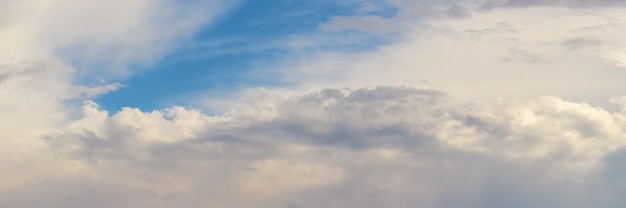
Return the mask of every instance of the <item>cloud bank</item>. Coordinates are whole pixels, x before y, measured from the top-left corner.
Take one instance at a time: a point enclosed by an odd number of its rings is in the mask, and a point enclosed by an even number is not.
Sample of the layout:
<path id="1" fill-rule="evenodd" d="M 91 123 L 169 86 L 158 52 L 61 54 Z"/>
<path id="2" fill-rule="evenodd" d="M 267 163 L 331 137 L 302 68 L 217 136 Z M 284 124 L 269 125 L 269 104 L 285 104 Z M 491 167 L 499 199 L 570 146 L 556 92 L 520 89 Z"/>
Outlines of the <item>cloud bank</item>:
<path id="1" fill-rule="evenodd" d="M 619 159 L 623 157 L 625 114 L 551 97 L 522 101 L 503 101 L 491 103 L 469 103 L 459 102 L 439 91 L 392 87 L 356 89 L 326 89 L 316 93 L 268 102 L 220 116 L 208 116 L 196 110 L 175 107 L 161 111 L 143 112 L 129 107 L 110 115 L 92 102 L 85 102 L 82 117 L 63 128 L 41 133 L 39 137 L 43 143 L 39 152 L 21 156 L 29 158 L 29 166 L 34 166 L 41 172 L 25 175 L 3 170 L 3 177 L 22 182 L 13 187 L 3 186 L 0 204 L 10 207 L 72 207 L 142 207 L 146 206 L 167 207 L 190 206 L 233 207 L 379 207 L 615 207 L 623 206 Z M 3 157 L 4 164 L 12 160 Z"/>

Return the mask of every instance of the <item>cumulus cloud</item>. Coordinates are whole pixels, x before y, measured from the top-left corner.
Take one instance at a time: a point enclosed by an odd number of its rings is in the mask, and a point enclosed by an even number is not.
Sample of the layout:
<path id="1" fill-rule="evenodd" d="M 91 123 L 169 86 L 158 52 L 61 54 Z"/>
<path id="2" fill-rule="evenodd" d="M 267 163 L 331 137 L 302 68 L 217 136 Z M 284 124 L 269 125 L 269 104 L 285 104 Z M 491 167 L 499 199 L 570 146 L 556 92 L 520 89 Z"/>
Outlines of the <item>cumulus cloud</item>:
<path id="1" fill-rule="evenodd" d="M 616 163 L 625 141 L 622 126 L 626 124 L 626 115 L 581 103 L 568 102 L 554 96 L 522 101 L 509 100 L 489 103 L 461 103 L 443 92 L 400 87 L 378 87 L 357 89 L 327 89 L 311 94 L 273 101 L 274 108 L 250 106 L 250 110 L 212 116 L 190 109 L 175 107 L 161 111 L 143 112 L 129 107 L 110 115 L 92 102 L 85 102 L 82 118 L 62 128 L 43 132 L 39 137 L 43 143 L 41 152 L 33 157 L 54 165 L 38 166 L 45 174 L 13 176 L 24 180 L 18 187 L 1 189 L 0 203 L 4 206 L 37 207 L 45 202 L 47 207 L 89 206 L 98 207 L 129 207 L 146 206 L 167 207 L 190 206 L 236 207 L 505 207 L 616 207 L 624 203 L 618 195 L 624 188 L 615 176 L 622 171 Z"/>

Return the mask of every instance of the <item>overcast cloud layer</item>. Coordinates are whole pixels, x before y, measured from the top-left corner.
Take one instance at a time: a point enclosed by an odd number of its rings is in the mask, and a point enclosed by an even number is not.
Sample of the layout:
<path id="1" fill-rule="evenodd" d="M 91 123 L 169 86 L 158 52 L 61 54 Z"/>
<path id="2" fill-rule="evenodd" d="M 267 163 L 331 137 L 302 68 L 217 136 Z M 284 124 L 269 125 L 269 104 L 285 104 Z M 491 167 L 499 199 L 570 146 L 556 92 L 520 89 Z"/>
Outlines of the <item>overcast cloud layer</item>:
<path id="1" fill-rule="evenodd" d="M 269 74 L 282 81 L 298 84 L 264 89 L 245 89 L 230 98 L 194 97 L 197 108 L 176 106 L 147 113 L 131 106 L 109 113 L 91 99 L 123 87 L 120 82 L 157 61 L 236 5 L 219 1 L 76 1 L 72 0 L 24 1 L 0 0 L 0 147 L 0 207 L 288 207 L 431 207 L 435 208 L 564 207 L 624 207 L 626 144 L 626 99 L 622 79 L 626 74 L 625 10 L 619 1 L 462 1 L 447 3 L 436 1 L 360 1 L 363 11 L 377 10 L 382 3 L 399 8 L 395 16 L 337 16 L 319 24 L 319 31 L 362 30 L 390 38 L 391 43 L 372 50 L 357 52 L 321 50 L 294 53 L 263 66 L 252 74 Z M 221 114 L 208 114 L 199 109 L 226 104 L 230 107 Z"/>

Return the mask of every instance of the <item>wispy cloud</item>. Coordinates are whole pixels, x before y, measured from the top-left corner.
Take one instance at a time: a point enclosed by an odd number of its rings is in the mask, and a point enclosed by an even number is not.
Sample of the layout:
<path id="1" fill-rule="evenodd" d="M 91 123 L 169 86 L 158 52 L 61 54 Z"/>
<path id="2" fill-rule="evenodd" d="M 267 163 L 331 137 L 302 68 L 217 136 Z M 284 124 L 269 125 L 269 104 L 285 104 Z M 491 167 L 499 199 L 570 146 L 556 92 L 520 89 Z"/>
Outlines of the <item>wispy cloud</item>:
<path id="1" fill-rule="evenodd" d="M 585 100 L 598 104 L 603 103 L 612 96 L 622 94 L 620 77 L 624 75 L 621 52 L 626 45 L 619 34 L 623 33 L 621 8 L 609 8 L 590 10 L 563 8 L 530 8 L 511 10 L 495 10 L 484 13 L 474 13 L 471 18 L 451 20 L 428 20 L 402 33 L 403 38 L 371 50 L 345 53 L 330 50 L 286 56 L 285 60 L 267 68 L 280 68 L 286 80 L 291 80 L 305 91 L 323 87 L 355 87 L 379 85 L 399 84 L 444 90 L 459 97 L 466 97 L 470 99 L 502 97 L 534 97 L 544 95 L 556 95 L 578 100 Z M 599 25 L 612 25 L 604 29 L 592 30 L 580 30 Z M 423 79 L 431 83 L 425 86 Z"/>

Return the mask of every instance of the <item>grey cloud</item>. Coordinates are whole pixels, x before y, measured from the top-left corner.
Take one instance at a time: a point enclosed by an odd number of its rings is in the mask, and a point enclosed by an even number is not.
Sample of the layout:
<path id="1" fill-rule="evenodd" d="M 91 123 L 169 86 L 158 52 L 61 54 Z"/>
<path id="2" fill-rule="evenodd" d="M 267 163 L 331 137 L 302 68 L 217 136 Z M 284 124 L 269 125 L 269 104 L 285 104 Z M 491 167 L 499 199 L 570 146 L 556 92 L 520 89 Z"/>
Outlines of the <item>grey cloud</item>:
<path id="1" fill-rule="evenodd" d="M 63 65 L 60 60 L 54 59 L 42 59 L 44 60 L 28 61 L 23 61 L 11 63 L 0 63 L 0 86 L 6 86 L 10 88 L 20 89 L 21 88 L 31 88 L 42 87 L 41 85 L 47 84 L 54 81 L 43 81 L 40 79 L 45 79 L 56 75 L 71 72 L 71 69 Z M 59 76 L 55 78 L 59 81 L 66 77 Z"/>
<path id="2" fill-rule="evenodd" d="M 416 116 L 422 116 L 430 110 L 436 111 L 440 104 L 444 102 L 446 95 L 438 91 L 395 88 L 389 87 L 381 87 L 374 90 L 363 89 L 354 91 L 344 96 L 339 90 L 326 89 L 318 95 L 310 95 L 285 103 L 279 110 L 279 116 L 269 124 L 269 129 L 282 129 L 294 138 L 302 138 L 311 142 L 320 144 L 343 145 L 353 148 L 367 148 L 380 145 L 390 145 L 401 146 L 407 143 L 420 143 L 420 138 L 428 136 L 420 133 L 414 134 L 413 129 L 420 128 L 407 123 L 403 115 L 408 112 L 412 112 Z M 385 138 L 383 142 L 379 140 Z"/>
<path id="3" fill-rule="evenodd" d="M 454 4 L 448 8 L 446 12 L 446 16 L 448 17 L 455 18 L 467 18 L 471 16 L 471 12 L 468 8 L 461 6 L 457 4 Z"/>
<path id="4" fill-rule="evenodd" d="M 325 23 L 321 24 L 318 28 L 322 30 L 333 31 L 337 31 L 353 29 L 379 33 L 387 33 L 391 31 L 400 31 L 405 30 L 408 26 L 412 26 L 425 20 L 440 19 L 457 19 L 470 17 L 473 9 L 463 2 L 454 3 L 430 0 L 396 1 L 391 0 L 386 2 L 390 5 L 397 8 L 398 12 L 392 17 L 385 17 L 378 15 L 365 15 L 361 14 L 353 16 L 335 16 Z"/>
<path id="5" fill-rule="evenodd" d="M 623 164 L 623 162 L 626 158 L 626 149 L 623 148 L 609 155 L 605 161 L 604 167 L 605 167 L 601 173 L 603 176 L 602 180 L 598 183 L 608 186 L 610 190 L 604 193 L 605 194 L 604 199 L 611 207 L 621 207 L 626 206 L 626 201 L 619 199 L 619 196 L 623 196 L 626 191 L 626 181 L 623 176 L 626 174 L 626 169 Z"/>
<path id="6" fill-rule="evenodd" d="M 522 7 L 545 6 L 553 6 L 570 7 L 579 8 L 602 7 L 626 6 L 626 2 L 619 0 L 488 0 L 483 2 L 480 8 L 484 10 L 487 10 L 499 7 Z"/>
<path id="7" fill-rule="evenodd" d="M 621 173 L 618 162 L 621 152 L 609 157 L 606 170 L 600 168 L 605 158 L 624 146 L 622 126 L 626 123 L 624 114 L 608 112 L 585 104 L 568 102 L 554 97 L 545 97 L 525 102 L 473 103 L 458 103 L 443 92 L 399 87 L 378 87 L 359 89 L 327 89 L 316 93 L 276 101 L 271 118 L 257 118 L 235 113 L 219 116 L 208 116 L 192 110 L 179 108 L 147 113 L 128 108 L 110 116 L 88 102 L 85 108 L 85 117 L 61 130 L 45 134 L 42 138 L 49 146 L 46 152 L 53 155 L 59 168 L 33 182 L 1 192 L 0 206 L 37 207 L 42 206 L 29 198 L 55 200 L 47 207 L 87 206 L 97 202 L 96 207 L 106 204 L 121 207 L 142 207 L 158 204 L 163 207 L 197 206 L 228 207 L 505 207 L 610 207 L 624 202 L 619 193 L 625 189 L 622 183 L 608 183 Z"/>
<path id="8" fill-rule="evenodd" d="M 119 207 L 128 206 L 132 201 L 134 197 L 150 198 L 150 193 L 140 193 L 122 188 L 114 185 L 98 183 L 88 179 L 87 177 L 77 177 L 75 178 L 67 178 L 61 179 L 57 178 L 49 181 L 41 181 L 37 183 L 22 187 L 10 193 L 5 193 L 0 204 L 4 207 L 44 207 L 59 208 L 63 207 L 72 208 L 78 208 L 87 206 L 96 208 Z"/>
<path id="9" fill-rule="evenodd" d="M 590 37 L 577 37 L 579 38 L 574 38 L 566 40 L 562 44 L 571 52 L 583 49 L 592 49 L 601 47 L 603 44 L 603 42 L 594 38 Z"/>
<path id="10" fill-rule="evenodd" d="M 529 63 L 535 63 L 544 61 L 544 59 L 541 55 L 533 53 L 527 50 L 518 48 L 516 47 L 512 47 L 507 50 L 507 55 L 501 59 L 506 62 L 517 61 L 519 61 Z"/>
<path id="11" fill-rule="evenodd" d="M 500 23 L 499 23 L 493 27 L 489 28 L 473 29 L 462 31 L 472 39 L 481 40 L 489 40 L 495 36 L 510 34 L 517 32 L 517 30 L 507 23 L 502 22 Z M 512 42 L 516 42 L 518 41 L 512 40 L 508 40 Z"/>

